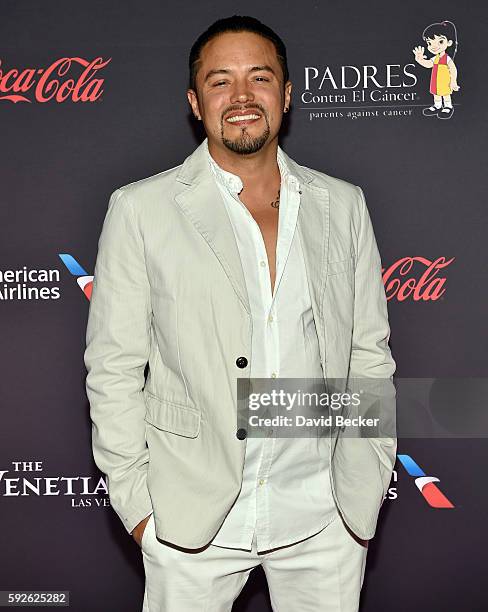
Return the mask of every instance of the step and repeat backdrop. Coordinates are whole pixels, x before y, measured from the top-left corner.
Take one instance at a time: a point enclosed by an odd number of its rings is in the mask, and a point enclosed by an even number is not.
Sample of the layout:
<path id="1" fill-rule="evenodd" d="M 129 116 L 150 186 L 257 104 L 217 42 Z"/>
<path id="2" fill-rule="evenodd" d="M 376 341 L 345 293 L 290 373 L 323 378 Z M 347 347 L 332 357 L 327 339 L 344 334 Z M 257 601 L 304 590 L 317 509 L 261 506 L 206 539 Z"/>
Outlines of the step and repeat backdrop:
<path id="1" fill-rule="evenodd" d="M 87 317 L 98 241 L 110 194 L 118 187 L 180 164 L 204 138 L 186 100 L 188 52 L 196 37 L 216 19 L 237 13 L 253 15 L 276 30 L 287 46 L 293 93 L 280 144 L 297 162 L 363 187 L 380 250 L 391 326 L 391 346 L 399 378 L 458 380 L 455 414 L 461 419 L 471 410 L 470 380 L 482 381 L 487 374 L 487 211 L 486 160 L 488 91 L 484 63 L 488 9 L 485 4 L 434 0 L 408 2 L 246 2 L 244 7 L 226 2 L 106 1 L 4 1 L 0 3 L 0 135 L 1 141 L 0 306 L 1 344 L 0 513 L 2 528 L 0 590 L 69 591 L 73 611 L 130 612 L 141 609 L 144 580 L 141 552 L 111 508 L 104 477 L 94 464 L 83 358 Z M 485 610 L 483 584 L 487 544 L 485 472 L 488 453 L 485 431 L 482 427 L 465 435 L 400 436 L 396 468 L 369 551 L 361 608 L 365 612 L 384 610 Z M 237 611 L 271 611 L 264 572 L 256 568 L 234 606 Z M 427 27 L 444 22 L 452 44 L 431 68 L 423 64 L 438 53 L 422 39 Z"/>

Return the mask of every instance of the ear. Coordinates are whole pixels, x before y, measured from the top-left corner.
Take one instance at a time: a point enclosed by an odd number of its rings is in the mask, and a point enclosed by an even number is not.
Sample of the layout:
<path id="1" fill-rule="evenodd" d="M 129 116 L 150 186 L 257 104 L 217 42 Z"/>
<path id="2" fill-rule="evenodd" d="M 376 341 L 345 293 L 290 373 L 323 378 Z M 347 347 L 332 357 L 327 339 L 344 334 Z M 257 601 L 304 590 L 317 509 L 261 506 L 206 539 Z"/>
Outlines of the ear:
<path id="1" fill-rule="evenodd" d="M 453 42 L 452 40 L 448 40 L 447 43 L 448 48 L 450 46 L 452 46 Z"/>
<path id="2" fill-rule="evenodd" d="M 187 92 L 187 97 L 193 113 L 195 117 L 199 120 L 201 120 L 201 116 L 196 92 L 192 89 L 188 89 Z"/>
<path id="3" fill-rule="evenodd" d="M 284 89 L 284 108 L 289 109 L 290 107 L 292 85 L 291 81 L 287 81 L 285 84 Z"/>

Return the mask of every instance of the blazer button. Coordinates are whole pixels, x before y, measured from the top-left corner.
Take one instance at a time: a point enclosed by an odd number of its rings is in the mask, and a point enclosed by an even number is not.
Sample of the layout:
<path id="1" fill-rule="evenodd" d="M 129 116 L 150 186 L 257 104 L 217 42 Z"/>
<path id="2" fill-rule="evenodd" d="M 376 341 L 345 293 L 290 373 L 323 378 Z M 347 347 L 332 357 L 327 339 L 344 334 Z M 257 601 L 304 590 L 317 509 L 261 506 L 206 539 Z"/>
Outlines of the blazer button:
<path id="1" fill-rule="evenodd" d="M 246 429 L 242 428 L 241 428 L 236 431 L 236 436 L 239 440 L 243 440 L 247 437 L 247 433 Z"/>
<path id="2" fill-rule="evenodd" d="M 236 365 L 240 368 L 244 368 L 248 365 L 248 361 L 246 357 L 242 356 L 239 356 L 236 361 Z"/>

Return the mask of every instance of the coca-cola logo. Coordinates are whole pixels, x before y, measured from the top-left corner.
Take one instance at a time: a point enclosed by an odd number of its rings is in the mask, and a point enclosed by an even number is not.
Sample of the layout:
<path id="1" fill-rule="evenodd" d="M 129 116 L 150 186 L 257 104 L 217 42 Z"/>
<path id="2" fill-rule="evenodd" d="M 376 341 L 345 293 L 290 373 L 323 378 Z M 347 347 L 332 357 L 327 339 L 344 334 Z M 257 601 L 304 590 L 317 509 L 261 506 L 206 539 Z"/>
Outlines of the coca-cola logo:
<path id="1" fill-rule="evenodd" d="M 403 301 L 410 297 L 413 301 L 436 301 L 445 293 L 446 276 L 441 275 L 442 271 L 454 261 L 454 256 L 448 260 L 444 257 L 440 257 L 435 260 L 431 260 L 419 256 L 401 258 L 386 269 L 382 268 L 383 279 L 387 301 L 395 298 L 399 301 Z M 413 269 L 416 262 L 421 265 L 421 274 L 417 269 Z"/>
<path id="2" fill-rule="evenodd" d="M 69 100 L 73 102 L 94 102 L 102 95 L 104 79 L 99 77 L 99 72 L 111 61 L 111 57 L 104 62 L 100 56 L 91 61 L 76 57 L 56 59 L 48 68 L 26 68 L 21 71 L 14 68 L 7 71 L 1 69 L 2 62 L 0 59 L 0 100 L 7 100 L 15 103 L 20 102 L 31 102 L 35 101 L 43 103 L 53 100 L 59 103 Z"/>

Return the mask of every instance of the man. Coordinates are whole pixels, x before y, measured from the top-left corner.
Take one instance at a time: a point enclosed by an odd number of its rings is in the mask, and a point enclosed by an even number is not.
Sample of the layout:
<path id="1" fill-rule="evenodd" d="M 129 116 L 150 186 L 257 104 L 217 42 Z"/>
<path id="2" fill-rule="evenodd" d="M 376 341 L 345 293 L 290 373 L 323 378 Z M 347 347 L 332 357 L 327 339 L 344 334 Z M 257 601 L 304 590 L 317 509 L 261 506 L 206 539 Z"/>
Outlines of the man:
<path id="1" fill-rule="evenodd" d="M 216 22 L 196 40 L 190 54 L 190 85 L 187 96 L 196 119 L 202 121 L 207 137 L 182 165 L 116 190 L 111 197 L 99 242 L 87 332 L 87 388 L 93 424 L 93 450 L 96 463 L 105 474 L 113 507 L 142 550 L 146 579 L 143 611 L 230 610 L 254 566 L 264 566 L 274 611 L 357 610 L 364 571 L 368 539 L 372 538 L 395 460 L 395 437 L 350 439 L 345 436 L 278 438 L 270 431 L 266 437 L 254 437 L 237 424 L 237 378 L 319 378 L 354 391 L 355 379 L 384 380 L 392 397 L 394 364 L 388 344 L 390 334 L 379 254 L 361 188 L 297 164 L 277 144 L 283 115 L 290 109 L 291 89 L 283 41 L 270 29 L 252 17 L 233 17 Z"/>

